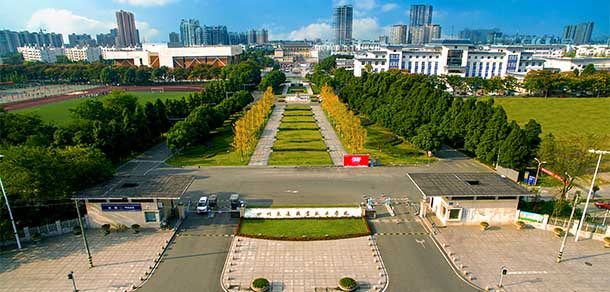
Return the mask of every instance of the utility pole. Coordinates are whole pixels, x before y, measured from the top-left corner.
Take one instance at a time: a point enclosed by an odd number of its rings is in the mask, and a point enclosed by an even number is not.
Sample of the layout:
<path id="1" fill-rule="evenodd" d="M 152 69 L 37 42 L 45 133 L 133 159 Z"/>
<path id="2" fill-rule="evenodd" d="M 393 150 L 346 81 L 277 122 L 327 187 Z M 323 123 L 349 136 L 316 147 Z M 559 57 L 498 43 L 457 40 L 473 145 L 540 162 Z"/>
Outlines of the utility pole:
<path id="1" fill-rule="evenodd" d="M 546 163 L 546 161 L 541 161 L 537 158 L 534 158 L 534 159 L 538 164 L 537 170 L 535 178 L 534 186 L 538 185 L 537 184 L 538 179 L 540 170 L 541 169 L 541 165 Z"/>
<path id="2" fill-rule="evenodd" d="M 71 281 L 73 285 L 73 291 L 76 292 L 78 291 L 76 287 L 75 280 L 73 275 L 73 271 L 70 271 L 67 275 L 68 279 L 71 280 Z"/>
<path id="3" fill-rule="evenodd" d="M 568 223 L 567 230 L 565 230 L 564 238 L 563 238 L 559 253 L 556 260 L 558 264 L 559 263 L 561 262 L 563 254 L 567 240 L 568 235 L 571 228 L 572 220 L 578 203 L 578 199 L 579 195 L 577 193 L 574 198 L 574 204 L 571 213 Z"/>
<path id="4" fill-rule="evenodd" d="M 608 151 L 589 149 L 589 153 L 599 154 L 599 156 L 598 160 L 592 180 L 590 189 L 588 193 L 585 205 L 582 216 L 577 229 L 575 237 L 575 242 L 577 242 L 580 236 L 580 233 L 585 222 L 585 218 L 587 211 L 590 199 L 593 192 L 593 190 L 596 178 L 602 158 L 603 154 L 610 154 L 610 151 Z"/>
<path id="5" fill-rule="evenodd" d="M 75 206 L 77 211 L 78 221 L 80 226 L 81 232 L 83 238 L 84 244 L 85 247 L 88 260 L 89 268 L 93 268 L 92 256 L 91 255 L 85 231 L 81 217 L 80 211 L 79 209 L 78 200 L 75 200 Z"/>

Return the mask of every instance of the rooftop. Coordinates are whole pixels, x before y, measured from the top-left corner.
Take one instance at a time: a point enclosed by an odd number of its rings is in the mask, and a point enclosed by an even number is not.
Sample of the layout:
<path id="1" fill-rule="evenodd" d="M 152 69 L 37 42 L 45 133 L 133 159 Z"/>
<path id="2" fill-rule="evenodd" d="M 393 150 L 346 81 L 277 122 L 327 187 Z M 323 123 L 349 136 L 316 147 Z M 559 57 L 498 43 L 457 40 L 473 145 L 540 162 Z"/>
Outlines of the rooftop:
<path id="1" fill-rule="evenodd" d="M 168 175 L 166 176 L 117 176 L 105 182 L 84 190 L 74 197 L 77 199 L 101 199 L 126 198 L 179 199 L 194 179 L 193 176 L 181 175 Z"/>
<path id="2" fill-rule="evenodd" d="M 522 196 L 527 196 L 531 195 L 529 191 L 515 183 L 508 178 L 504 178 L 494 173 L 408 173 L 407 175 L 416 185 L 421 192 L 426 196 Z"/>

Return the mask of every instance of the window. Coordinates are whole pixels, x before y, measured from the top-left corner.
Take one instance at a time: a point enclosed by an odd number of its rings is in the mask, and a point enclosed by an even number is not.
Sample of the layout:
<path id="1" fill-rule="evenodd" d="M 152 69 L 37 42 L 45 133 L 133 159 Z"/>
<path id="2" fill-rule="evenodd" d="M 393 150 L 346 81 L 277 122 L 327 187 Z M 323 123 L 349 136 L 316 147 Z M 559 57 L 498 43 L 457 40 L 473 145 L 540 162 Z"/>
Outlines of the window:
<path id="1" fill-rule="evenodd" d="M 145 222 L 156 222 L 156 212 L 144 212 L 145 220 Z"/>
<path id="2" fill-rule="evenodd" d="M 461 208 L 452 208 L 454 209 L 449 209 L 449 216 L 448 220 L 461 220 L 461 216 L 462 210 Z"/>

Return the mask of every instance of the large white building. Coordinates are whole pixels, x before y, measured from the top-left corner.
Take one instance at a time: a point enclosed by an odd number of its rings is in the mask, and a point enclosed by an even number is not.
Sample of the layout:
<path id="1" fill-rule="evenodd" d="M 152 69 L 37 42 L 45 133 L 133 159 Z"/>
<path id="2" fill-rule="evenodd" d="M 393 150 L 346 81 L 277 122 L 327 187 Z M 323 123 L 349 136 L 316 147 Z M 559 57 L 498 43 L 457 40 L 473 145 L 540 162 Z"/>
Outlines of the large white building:
<path id="1" fill-rule="evenodd" d="M 188 68 L 196 64 L 207 64 L 222 67 L 231 64 L 235 64 L 240 62 L 240 57 L 243 52 L 242 46 L 212 46 L 190 47 L 170 48 L 165 44 L 143 44 L 142 48 L 132 49 L 103 49 L 102 54 L 103 58 L 107 60 L 113 60 L 115 64 L 129 66 L 137 66 L 160 67 L 165 66 L 169 68 Z"/>
<path id="2" fill-rule="evenodd" d="M 101 54 L 101 48 L 97 47 L 76 47 L 72 48 L 65 48 L 64 51 L 66 57 L 71 61 L 85 61 L 90 63 L 95 62 L 100 60 Z"/>
<path id="3" fill-rule="evenodd" d="M 354 76 L 361 76 L 363 71 L 370 69 L 372 73 L 398 69 L 415 74 L 438 75 L 458 75 L 464 77 L 479 77 L 487 79 L 497 76 L 505 77 L 509 75 L 519 78 L 524 78 L 527 72 L 532 70 L 551 69 L 561 71 L 571 71 L 575 69 L 581 69 L 588 64 L 593 64 L 596 68 L 604 70 L 610 69 L 610 58 L 562 58 L 566 46 L 548 45 L 538 46 L 534 45 L 524 46 L 474 46 L 469 40 L 436 40 L 430 44 L 422 46 L 400 46 L 385 45 L 374 49 L 360 51 L 354 55 Z"/>
<path id="4" fill-rule="evenodd" d="M 57 56 L 61 56 L 64 55 L 64 48 L 47 47 L 29 46 L 19 47 L 18 46 L 17 51 L 21 53 L 25 61 L 33 62 L 38 61 L 38 62 L 53 63 L 57 62 Z"/>

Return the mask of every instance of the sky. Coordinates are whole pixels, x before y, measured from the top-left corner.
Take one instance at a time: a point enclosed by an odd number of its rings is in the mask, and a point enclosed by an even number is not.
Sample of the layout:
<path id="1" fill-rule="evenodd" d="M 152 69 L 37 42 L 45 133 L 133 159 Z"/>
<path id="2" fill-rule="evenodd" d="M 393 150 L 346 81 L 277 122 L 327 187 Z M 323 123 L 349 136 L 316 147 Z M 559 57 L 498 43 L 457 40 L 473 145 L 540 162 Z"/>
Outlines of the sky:
<path id="1" fill-rule="evenodd" d="M 147 42 L 167 42 L 169 32 L 179 32 L 180 19 L 194 18 L 206 25 L 226 25 L 229 31 L 245 31 L 251 29 L 268 28 L 270 39 L 332 39 L 332 8 L 337 5 L 350 4 L 354 5 L 353 37 L 357 39 L 376 39 L 380 35 L 387 35 L 392 24 L 407 24 L 409 20 L 409 6 L 413 4 L 433 4 L 433 23 L 441 25 L 443 37 L 455 36 L 464 28 L 497 28 L 509 34 L 561 35 L 564 25 L 589 21 L 594 21 L 593 37 L 610 36 L 610 0 L 503 0 L 446 0 L 417 2 L 400 0 L 191 0 L 21 0 L 0 0 L 0 29 L 39 31 L 41 27 L 50 32 L 63 33 L 66 40 L 69 33 L 87 33 L 93 36 L 116 27 L 115 11 L 122 9 L 134 13 L 137 27 L 143 40 Z"/>

